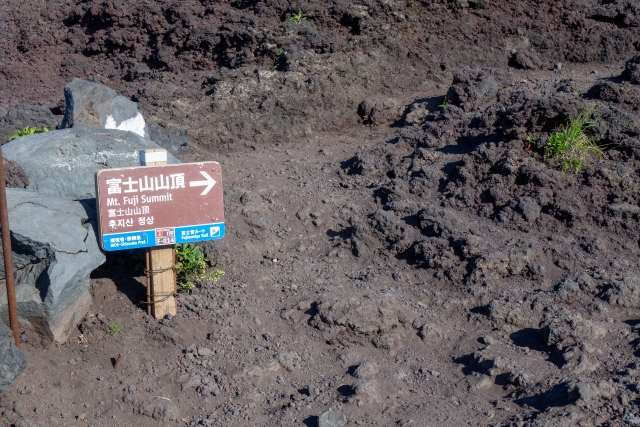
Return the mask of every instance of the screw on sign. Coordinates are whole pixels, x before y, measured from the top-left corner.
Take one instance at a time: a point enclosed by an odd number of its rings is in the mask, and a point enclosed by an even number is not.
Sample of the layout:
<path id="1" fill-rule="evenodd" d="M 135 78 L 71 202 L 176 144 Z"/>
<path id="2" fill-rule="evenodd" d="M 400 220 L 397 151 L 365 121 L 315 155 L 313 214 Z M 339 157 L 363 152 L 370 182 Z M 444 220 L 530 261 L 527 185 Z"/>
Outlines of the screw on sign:
<path id="1" fill-rule="evenodd" d="M 219 239 L 223 237 L 225 232 L 221 167 L 216 161 L 184 164 L 113 169 L 101 170 L 97 175 L 97 194 L 101 240 L 104 250 L 111 251 Z"/>

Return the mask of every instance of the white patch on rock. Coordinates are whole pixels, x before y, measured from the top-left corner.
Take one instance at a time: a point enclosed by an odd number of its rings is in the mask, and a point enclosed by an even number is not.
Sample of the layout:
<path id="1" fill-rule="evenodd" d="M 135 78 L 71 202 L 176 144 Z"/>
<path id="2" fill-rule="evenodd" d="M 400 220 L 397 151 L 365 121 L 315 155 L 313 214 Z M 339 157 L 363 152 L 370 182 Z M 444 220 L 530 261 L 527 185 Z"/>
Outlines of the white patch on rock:
<path id="1" fill-rule="evenodd" d="M 70 171 L 86 162 L 95 162 L 105 164 L 112 159 L 117 159 L 138 158 L 139 154 L 138 151 L 134 151 L 123 153 L 116 153 L 108 151 L 100 151 L 90 155 L 78 155 L 74 157 L 60 157 L 51 161 L 51 166 L 68 169 Z"/>
<path id="2" fill-rule="evenodd" d="M 144 119 L 141 113 L 138 113 L 136 116 L 129 119 L 123 121 L 118 125 L 112 115 L 107 116 L 105 124 L 105 129 L 112 129 L 128 131 L 135 133 L 139 135 L 144 138 L 145 136 L 145 128 L 146 124 Z"/>

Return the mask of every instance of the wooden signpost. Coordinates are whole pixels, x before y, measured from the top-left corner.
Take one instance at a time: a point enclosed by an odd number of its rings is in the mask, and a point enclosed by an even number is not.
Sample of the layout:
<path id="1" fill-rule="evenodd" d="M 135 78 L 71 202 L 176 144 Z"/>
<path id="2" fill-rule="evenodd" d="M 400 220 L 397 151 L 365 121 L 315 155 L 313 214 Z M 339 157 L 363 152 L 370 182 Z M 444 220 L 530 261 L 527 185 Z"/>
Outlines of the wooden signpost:
<path id="1" fill-rule="evenodd" d="M 176 314 L 176 284 L 174 267 L 175 263 L 174 244 L 219 239 L 225 234 L 221 169 L 217 162 L 207 162 L 166 165 L 166 150 L 147 150 L 141 153 L 142 167 L 101 170 L 96 176 L 97 206 L 99 217 L 99 233 L 102 246 L 106 251 L 147 248 L 148 304 L 155 319 L 161 319 L 167 314 Z"/>
<path id="2" fill-rule="evenodd" d="M 177 314 L 177 307 L 175 295 L 177 291 L 176 278 L 174 267 L 175 263 L 175 251 L 172 245 L 168 247 L 147 248 L 145 258 L 146 262 L 145 273 L 147 276 L 147 314 L 153 315 L 155 319 L 161 319 L 168 314 L 173 316 Z M 149 149 L 141 153 L 141 160 L 142 166 L 162 166 L 167 164 L 167 157 L 166 150 L 162 149 Z M 153 295 L 153 305 L 151 300 Z"/>

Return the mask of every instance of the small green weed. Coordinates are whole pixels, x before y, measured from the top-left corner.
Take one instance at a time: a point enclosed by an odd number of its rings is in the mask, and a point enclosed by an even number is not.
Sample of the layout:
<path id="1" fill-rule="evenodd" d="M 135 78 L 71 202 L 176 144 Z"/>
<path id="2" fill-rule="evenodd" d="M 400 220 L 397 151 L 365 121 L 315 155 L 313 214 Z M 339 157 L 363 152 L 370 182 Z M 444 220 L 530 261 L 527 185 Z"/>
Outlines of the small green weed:
<path id="1" fill-rule="evenodd" d="M 107 331 L 105 335 L 113 336 L 119 333 L 123 333 L 123 328 L 119 325 L 118 321 L 114 321 L 113 323 L 109 324 L 107 324 Z"/>
<path id="2" fill-rule="evenodd" d="M 306 20 L 307 18 L 307 17 L 302 15 L 301 11 L 298 12 L 289 17 L 285 19 L 285 22 L 288 22 Z"/>
<path id="3" fill-rule="evenodd" d="M 566 124 L 561 126 L 557 131 L 552 133 L 544 147 L 544 154 L 545 158 L 559 161 L 559 166 L 563 172 L 570 171 L 577 174 L 584 168 L 591 167 L 588 158 L 592 153 L 602 158 L 604 154 L 602 150 L 595 142 L 595 138 L 589 135 L 589 130 L 597 124 L 597 119 L 590 119 L 595 109 L 595 104 L 590 108 L 580 111 L 576 117 L 568 120 Z"/>
<path id="4" fill-rule="evenodd" d="M 185 292 L 189 294 L 190 294 L 196 286 L 194 282 L 189 280 L 185 280 L 181 282 L 179 282 L 180 289 Z"/>
<path id="5" fill-rule="evenodd" d="M 221 279 L 221 278 L 225 273 L 224 271 L 220 269 L 216 269 L 212 275 L 210 275 L 209 280 L 216 282 Z"/>
<path id="6" fill-rule="evenodd" d="M 444 108 L 450 105 L 450 103 L 446 101 L 442 102 L 442 103 L 438 105 L 438 108 Z"/>
<path id="7" fill-rule="evenodd" d="M 176 245 L 175 251 L 176 261 L 176 271 L 177 281 L 181 289 L 189 293 L 195 288 L 195 283 L 204 279 L 206 275 L 207 264 L 210 260 L 200 251 L 200 247 L 187 243 Z"/>
<path id="8" fill-rule="evenodd" d="M 26 126 L 23 130 L 17 130 L 14 134 L 9 137 L 9 141 L 11 141 L 18 138 L 23 136 L 30 135 L 38 133 L 42 133 L 47 132 L 51 130 L 50 127 L 37 128 L 35 127 Z"/>
<path id="9" fill-rule="evenodd" d="M 530 149 L 534 146 L 536 142 L 534 138 L 530 136 L 527 136 L 525 139 L 525 140 L 527 144 L 527 148 Z"/>

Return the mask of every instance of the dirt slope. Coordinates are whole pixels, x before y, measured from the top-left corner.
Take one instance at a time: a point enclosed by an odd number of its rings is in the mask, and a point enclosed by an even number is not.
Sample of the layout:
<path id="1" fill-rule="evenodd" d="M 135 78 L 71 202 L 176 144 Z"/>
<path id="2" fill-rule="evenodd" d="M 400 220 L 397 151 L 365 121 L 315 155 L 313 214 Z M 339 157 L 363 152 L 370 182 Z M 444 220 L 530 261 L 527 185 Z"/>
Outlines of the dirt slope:
<path id="1" fill-rule="evenodd" d="M 640 426 L 638 349 L 640 309 L 639 246 L 640 145 L 638 40 L 640 1 L 384 1 L 349 2 L 173 2 L 7 2 L 0 6 L 0 106 L 8 111 L 17 103 L 42 104 L 61 114 L 62 87 L 73 75 L 100 81 L 137 100 L 149 121 L 186 134 L 195 150 L 181 160 L 218 160 L 223 166 L 228 236 L 202 248 L 226 275 L 180 297 L 179 316 L 159 323 L 147 318 L 141 305 L 144 283 L 132 254 L 116 254 L 92 276 L 94 303 L 75 340 L 57 348 L 25 330 L 23 347 L 30 366 L 0 399 L 0 425 L 117 425 L 316 426 L 320 414 L 332 407 L 354 425 L 449 426 Z M 543 154 L 550 135 L 570 118 L 593 107 L 591 135 L 604 151 L 578 173 L 564 172 Z M 105 336 L 106 325 L 118 321 L 125 333 Z M 307 19 L 284 21 L 298 11 Z"/>

